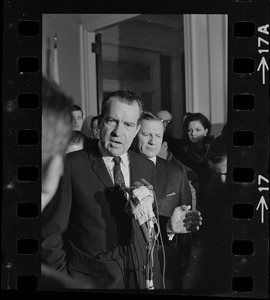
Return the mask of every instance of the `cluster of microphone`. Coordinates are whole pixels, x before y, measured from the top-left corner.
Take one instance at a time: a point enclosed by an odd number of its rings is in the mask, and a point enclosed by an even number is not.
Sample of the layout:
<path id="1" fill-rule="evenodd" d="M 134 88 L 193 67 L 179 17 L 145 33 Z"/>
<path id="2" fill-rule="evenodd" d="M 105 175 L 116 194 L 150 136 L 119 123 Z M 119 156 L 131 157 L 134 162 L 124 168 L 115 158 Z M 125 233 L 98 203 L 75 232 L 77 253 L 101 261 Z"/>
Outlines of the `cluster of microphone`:
<path id="1" fill-rule="evenodd" d="M 139 224 L 143 233 L 145 239 L 147 243 L 151 242 L 151 241 L 155 236 L 154 224 L 156 224 L 157 220 L 153 211 L 152 205 L 154 200 L 153 190 L 153 186 L 144 179 L 143 178 L 138 181 L 132 184 L 131 188 L 125 188 L 125 192 L 126 192 L 130 195 L 130 199 L 133 213 Z M 142 187 L 146 187 L 146 189 L 139 189 Z M 138 193 L 139 190 L 142 193 Z M 149 199 L 146 198 L 149 197 Z"/>

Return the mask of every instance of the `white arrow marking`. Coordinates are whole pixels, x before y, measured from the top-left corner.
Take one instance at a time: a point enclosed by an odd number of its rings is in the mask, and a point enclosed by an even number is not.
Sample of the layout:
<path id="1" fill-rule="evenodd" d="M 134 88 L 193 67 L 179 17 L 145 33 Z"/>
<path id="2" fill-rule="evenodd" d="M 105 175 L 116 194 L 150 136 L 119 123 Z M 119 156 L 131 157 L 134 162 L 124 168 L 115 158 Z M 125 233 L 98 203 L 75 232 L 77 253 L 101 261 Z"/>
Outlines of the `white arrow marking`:
<path id="1" fill-rule="evenodd" d="M 265 69 L 268 70 L 269 70 L 266 59 L 264 58 L 266 57 L 262 57 L 262 58 L 259 65 L 257 69 L 258 72 L 262 66 L 262 83 L 265 84 Z"/>
<path id="2" fill-rule="evenodd" d="M 264 206 L 267 211 L 268 209 L 264 196 L 263 195 L 260 199 L 260 200 L 256 209 L 257 211 L 261 205 L 261 223 L 264 223 Z"/>

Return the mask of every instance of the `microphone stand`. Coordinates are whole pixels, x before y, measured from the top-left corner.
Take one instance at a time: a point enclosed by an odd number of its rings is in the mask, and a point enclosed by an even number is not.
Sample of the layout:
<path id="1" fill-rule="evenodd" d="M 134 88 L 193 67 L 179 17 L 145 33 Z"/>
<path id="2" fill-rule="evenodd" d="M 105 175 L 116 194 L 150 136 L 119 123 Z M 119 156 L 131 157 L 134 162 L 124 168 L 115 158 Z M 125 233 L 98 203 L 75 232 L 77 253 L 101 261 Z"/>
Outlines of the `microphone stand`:
<path id="1" fill-rule="evenodd" d="M 153 277 L 154 259 L 153 254 L 155 238 L 154 224 L 152 219 L 148 221 L 149 235 L 149 240 L 146 245 L 146 268 L 145 272 L 146 276 L 146 288 L 149 290 L 154 290 Z"/>
<path id="2" fill-rule="evenodd" d="M 146 289 L 151 290 L 155 289 L 154 288 L 153 280 L 154 264 L 154 257 L 153 253 L 157 235 L 155 234 L 154 221 L 156 224 L 156 222 L 155 218 L 152 218 L 140 226 L 146 241 L 146 265 L 144 266 L 145 270 L 146 282 Z M 131 200 L 134 206 L 138 205 L 139 201 L 132 196 L 131 192 L 132 190 L 141 186 L 144 185 L 149 189 L 152 190 L 153 188 L 146 180 L 142 178 L 139 182 L 134 183 L 132 187 L 130 188 L 125 188 L 124 191 L 129 193 L 131 196 Z"/>

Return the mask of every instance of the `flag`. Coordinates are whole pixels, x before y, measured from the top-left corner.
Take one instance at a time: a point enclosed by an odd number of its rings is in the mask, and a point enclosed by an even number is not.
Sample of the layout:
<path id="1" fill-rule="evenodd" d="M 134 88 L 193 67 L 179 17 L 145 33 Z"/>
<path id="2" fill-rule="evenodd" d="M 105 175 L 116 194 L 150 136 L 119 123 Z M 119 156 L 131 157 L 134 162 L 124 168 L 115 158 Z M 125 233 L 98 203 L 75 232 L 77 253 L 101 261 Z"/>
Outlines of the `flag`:
<path id="1" fill-rule="evenodd" d="M 46 59 L 46 74 L 48 78 L 51 78 L 51 56 L 50 41 L 50 36 L 48 36 L 47 41 L 47 51 L 46 56 L 47 54 Z"/>
<path id="2" fill-rule="evenodd" d="M 58 49 L 57 40 L 57 35 L 55 35 L 54 39 L 54 43 L 53 66 L 53 76 L 52 76 L 55 83 L 60 86 L 59 74 L 58 63 L 58 51 L 57 47 Z"/>

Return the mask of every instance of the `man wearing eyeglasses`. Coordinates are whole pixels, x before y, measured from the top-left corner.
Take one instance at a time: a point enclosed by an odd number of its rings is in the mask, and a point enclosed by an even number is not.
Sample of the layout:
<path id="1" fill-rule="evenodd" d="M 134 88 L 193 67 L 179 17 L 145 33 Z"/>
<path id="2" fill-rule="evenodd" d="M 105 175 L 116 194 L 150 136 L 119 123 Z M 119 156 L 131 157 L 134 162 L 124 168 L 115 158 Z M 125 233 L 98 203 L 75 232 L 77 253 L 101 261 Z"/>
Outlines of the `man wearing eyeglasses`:
<path id="1" fill-rule="evenodd" d="M 173 137 L 172 132 L 172 114 L 166 110 L 161 110 L 156 113 L 156 116 L 160 118 L 163 124 L 164 128 L 164 138 L 168 143 L 170 146 L 170 151 L 181 163 L 182 158 L 184 154 L 182 148 L 182 144 L 181 139 Z"/>
<path id="2" fill-rule="evenodd" d="M 170 113 L 166 110 L 162 110 L 158 111 L 156 115 L 160 118 L 164 126 L 165 130 L 166 133 L 169 134 L 169 126 L 172 122 L 172 117 L 171 113 Z"/>

